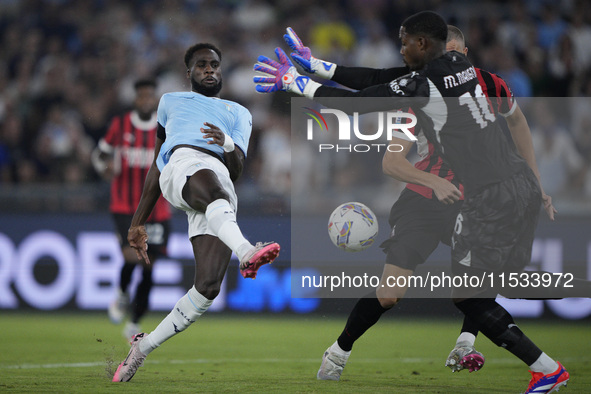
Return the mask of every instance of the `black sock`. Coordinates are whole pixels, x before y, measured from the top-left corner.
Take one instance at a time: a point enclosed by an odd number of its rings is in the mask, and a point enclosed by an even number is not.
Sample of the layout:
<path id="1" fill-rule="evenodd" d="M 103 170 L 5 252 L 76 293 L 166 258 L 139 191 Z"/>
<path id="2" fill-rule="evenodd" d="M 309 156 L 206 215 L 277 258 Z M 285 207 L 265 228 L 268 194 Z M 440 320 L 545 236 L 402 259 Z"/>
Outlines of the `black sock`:
<path id="1" fill-rule="evenodd" d="M 344 329 L 337 341 L 342 350 L 346 351 L 350 351 L 355 341 L 364 334 L 363 333 L 377 322 L 383 313 L 387 311 L 388 309 L 382 307 L 375 295 L 370 298 L 360 298 L 350 314 Z"/>
<path id="2" fill-rule="evenodd" d="M 120 283 L 119 285 L 122 292 L 126 292 L 130 282 L 131 282 L 132 275 L 134 268 L 138 265 L 134 263 L 125 262 L 120 272 Z"/>
<path id="3" fill-rule="evenodd" d="M 476 323 L 482 333 L 498 346 L 506 348 L 508 350 L 529 366 L 538 359 L 542 352 L 514 323 L 512 316 L 499 304 L 494 299 L 486 298 L 481 299 L 473 298 L 456 303 L 456 305 L 462 312 Z"/>
<path id="4" fill-rule="evenodd" d="M 153 283 L 152 278 L 152 268 L 143 267 L 143 273 L 142 280 L 139 284 L 137 288 L 134 302 L 132 308 L 132 316 L 131 321 L 134 323 L 138 323 L 142 316 L 144 315 L 148 308 L 149 300 L 149 294 Z"/>
<path id="5" fill-rule="evenodd" d="M 463 322 L 461 333 L 465 332 L 473 334 L 475 336 L 477 336 L 479 331 L 478 324 L 468 316 L 465 316 Z"/>

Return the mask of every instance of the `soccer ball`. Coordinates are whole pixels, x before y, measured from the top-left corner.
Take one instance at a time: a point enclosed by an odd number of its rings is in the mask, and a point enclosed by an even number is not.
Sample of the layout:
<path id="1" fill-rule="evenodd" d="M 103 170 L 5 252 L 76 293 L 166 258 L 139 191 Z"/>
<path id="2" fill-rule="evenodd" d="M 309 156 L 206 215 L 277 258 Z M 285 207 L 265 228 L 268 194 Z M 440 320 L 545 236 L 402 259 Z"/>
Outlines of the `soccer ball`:
<path id="1" fill-rule="evenodd" d="M 363 251 L 373 244 L 378 234 L 378 223 L 375 214 L 364 204 L 357 202 L 349 202 L 340 205 L 331 213 L 328 225 L 328 232 L 331 240 L 338 248 L 348 252 L 354 252 Z"/>

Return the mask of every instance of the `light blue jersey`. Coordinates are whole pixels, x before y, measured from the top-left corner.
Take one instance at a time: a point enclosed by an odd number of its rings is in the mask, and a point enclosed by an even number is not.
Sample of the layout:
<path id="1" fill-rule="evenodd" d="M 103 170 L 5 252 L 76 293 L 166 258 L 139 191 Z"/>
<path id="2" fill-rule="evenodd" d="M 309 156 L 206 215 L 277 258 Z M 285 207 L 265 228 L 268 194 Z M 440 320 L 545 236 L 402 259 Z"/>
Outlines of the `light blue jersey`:
<path id="1" fill-rule="evenodd" d="M 168 162 L 175 146 L 185 144 L 200 147 L 208 150 L 223 158 L 223 148 L 216 144 L 208 144 L 201 131 L 201 127 L 207 128 L 203 122 L 207 122 L 219 127 L 221 131 L 230 136 L 234 142 L 246 155 L 252 128 L 252 116 L 246 108 L 234 102 L 213 97 L 208 97 L 195 92 L 176 92 L 165 94 L 161 97 L 157 112 L 158 123 L 166 129 L 166 139 L 162 146 L 156 162 L 160 172 Z"/>

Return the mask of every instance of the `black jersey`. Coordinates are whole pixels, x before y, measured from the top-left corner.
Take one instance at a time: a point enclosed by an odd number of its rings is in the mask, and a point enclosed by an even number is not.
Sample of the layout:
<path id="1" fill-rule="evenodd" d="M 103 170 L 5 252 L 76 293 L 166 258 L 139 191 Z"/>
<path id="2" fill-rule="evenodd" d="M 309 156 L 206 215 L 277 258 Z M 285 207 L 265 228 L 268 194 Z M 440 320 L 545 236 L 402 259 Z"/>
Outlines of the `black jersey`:
<path id="1" fill-rule="evenodd" d="M 464 186 L 467 195 L 477 192 L 487 185 L 499 182 L 526 168 L 527 164 L 510 146 L 497 121 L 495 108 L 487 98 L 479 82 L 476 70 L 463 54 L 456 52 L 449 52 L 429 62 L 423 69 L 398 78 L 388 83 L 367 88 L 357 92 L 353 92 L 320 86 L 314 97 L 397 97 L 402 100 L 395 106 L 399 108 L 411 106 L 417 117 L 418 124 L 430 142 L 435 145 L 438 152 L 454 171 Z"/>

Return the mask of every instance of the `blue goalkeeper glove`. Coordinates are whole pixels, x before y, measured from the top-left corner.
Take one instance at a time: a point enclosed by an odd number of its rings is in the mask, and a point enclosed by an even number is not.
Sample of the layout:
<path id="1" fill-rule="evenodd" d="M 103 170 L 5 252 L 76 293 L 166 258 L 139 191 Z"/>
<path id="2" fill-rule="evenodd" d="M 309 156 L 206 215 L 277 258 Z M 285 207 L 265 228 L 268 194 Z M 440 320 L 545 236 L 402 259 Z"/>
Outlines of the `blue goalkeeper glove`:
<path id="1" fill-rule="evenodd" d="M 313 98 L 315 92 L 321 85 L 308 77 L 300 75 L 293 64 L 281 48 L 276 48 L 275 51 L 279 62 L 273 60 L 265 56 L 258 56 L 258 62 L 254 66 L 254 70 L 263 74 L 260 76 L 255 76 L 253 79 L 256 85 L 256 91 L 262 93 L 268 93 L 280 90 L 286 91 L 298 94 L 309 98 Z"/>
<path id="2" fill-rule="evenodd" d="M 294 52 L 291 53 L 291 58 L 307 72 L 318 76 L 318 77 L 330 80 L 333 76 L 336 69 L 336 64 L 324 61 L 316 58 L 312 56 L 310 48 L 305 46 L 292 28 L 290 27 L 286 28 L 287 33 L 283 37 L 286 42 Z"/>

